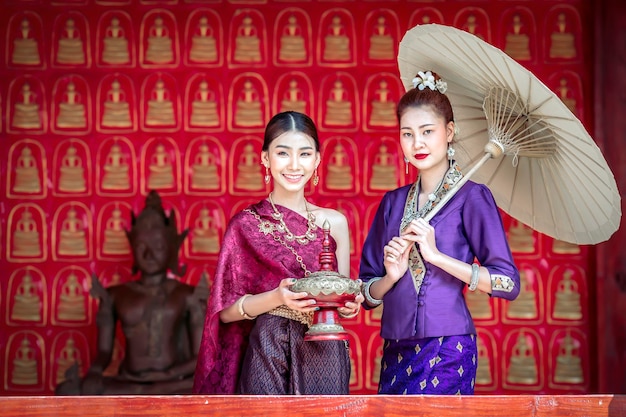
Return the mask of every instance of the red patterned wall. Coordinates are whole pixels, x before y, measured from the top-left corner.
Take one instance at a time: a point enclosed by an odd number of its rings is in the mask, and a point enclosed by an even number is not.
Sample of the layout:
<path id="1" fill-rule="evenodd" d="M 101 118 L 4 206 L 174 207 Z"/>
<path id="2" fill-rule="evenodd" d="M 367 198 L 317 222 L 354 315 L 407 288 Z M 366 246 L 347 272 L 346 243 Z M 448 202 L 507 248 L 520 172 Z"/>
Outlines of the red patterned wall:
<path id="1" fill-rule="evenodd" d="M 552 1 L 439 1 L 127 0 L 3 1 L 0 25 L 5 30 L 0 61 L 0 142 L 1 195 L 0 308 L 0 365 L 2 381 L 0 395 L 50 394 L 74 358 L 85 372 L 95 348 L 95 302 L 89 295 L 92 274 L 97 274 L 105 285 L 130 280 L 130 254 L 123 231 L 130 221 L 130 210 L 140 211 L 148 189 L 156 188 L 190 234 L 182 249 L 181 260 L 190 266 L 184 280 L 194 284 L 214 271 L 221 236 L 231 215 L 268 194 L 258 158 L 264 126 L 274 112 L 297 108 L 310 114 L 319 125 L 323 149 L 321 183 L 308 191 L 311 200 L 345 212 L 352 228 L 352 264 L 355 277 L 358 271 L 359 252 L 377 204 L 386 190 L 413 180 L 415 171 L 405 175 L 392 106 L 402 93 L 395 61 L 398 43 L 407 29 L 421 22 L 444 23 L 470 31 L 506 51 L 545 82 L 591 130 L 590 89 L 583 81 L 591 69 L 590 39 L 593 33 L 588 1 Z M 478 393 L 583 393 L 593 391 L 596 381 L 592 358 L 595 353 L 592 258 L 588 248 L 562 244 L 504 217 L 512 248 L 523 278 L 522 296 L 512 304 L 479 295 L 468 299 L 479 329 Z M 351 338 L 353 366 L 352 393 L 375 393 L 382 342 L 378 335 L 380 311 L 373 310 L 345 323 Z"/>

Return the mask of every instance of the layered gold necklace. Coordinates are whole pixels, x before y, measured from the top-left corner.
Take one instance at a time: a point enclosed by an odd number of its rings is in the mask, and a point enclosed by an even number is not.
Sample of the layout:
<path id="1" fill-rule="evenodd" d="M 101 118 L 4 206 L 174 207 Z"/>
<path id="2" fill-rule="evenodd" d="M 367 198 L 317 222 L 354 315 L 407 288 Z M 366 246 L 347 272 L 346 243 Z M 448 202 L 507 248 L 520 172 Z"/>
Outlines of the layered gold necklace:
<path id="1" fill-rule="evenodd" d="M 316 220 L 315 216 L 309 209 L 306 199 L 305 200 L 305 207 L 307 215 L 308 225 L 307 231 L 302 235 L 294 235 L 289 229 L 285 223 L 283 218 L 283 214 L 279 212 L 274 203 L 272 197 L 272 193 L 270 192 L 268 197 L 273 209 L 272 217 L 280 223 L 275 226 L 278 231 L 284 234 L 285 239 L 288 241 L 296 241 L 301 244 L 305 245 L 316 239 L 316 234 L 313 232 L 318 228 L 314 221 Z"/>

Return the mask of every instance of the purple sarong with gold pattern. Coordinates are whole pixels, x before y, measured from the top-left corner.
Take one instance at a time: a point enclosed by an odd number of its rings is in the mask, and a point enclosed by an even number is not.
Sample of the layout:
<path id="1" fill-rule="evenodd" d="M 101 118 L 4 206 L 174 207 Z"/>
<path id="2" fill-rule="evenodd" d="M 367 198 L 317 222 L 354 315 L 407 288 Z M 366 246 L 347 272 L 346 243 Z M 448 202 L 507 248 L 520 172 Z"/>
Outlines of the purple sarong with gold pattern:
<path id="1" fill-rule="evenodd" d="M 232 304 L 244 294 L 256 294 L 275 289 L 283 278 L 303 278 L 305 272 L 293 253 L 270 234 L 265 234 L 260 227 L 260 221 L 249 211 L 245 210 L 233 216 L 225 233 L 208 303 L 204 331 L 195 374 L 194 393 L 207 394 L 233 394 L 237 392 L 255 394 L 348 394 L 350 368 L 348 352 L 344 341 L 302 342 L 307 326 L 287 318 L 266 314 L 253 321 L 245 320 L 226 324 L 219 321 L 219 312 Z M 308 270 L 314 272 L 320 269 L 318 257 L 322 249 L 323 230 L 319 228 L 315 231 L 317 240 L 303 245 L 295 241 L 287 242 L 301 257 Z M 298 236 L 307 231 L 307 220 L 295 212 L 281 206 L 277 206 L 290 230 Z M 272 216 L 273 210 L 268 201 L 263 201 L 248 207 L 264 221 L 278 223 Z M 331 250 L 336 251 L 336 242 L 331 238 Z M 241 367 L 247 354 L 245 368 Z"/>
<path id="2" fill-rule="evenodd" d="M 474 393 L 474 383 L 477 367 L 477 347 L 474 334 L 433 338 L 392 340 L 385 340 L 379 385 L 378 394 L 401 394 L 405 395 L 418 394 L 432 395 L 436 394 L 447 395 L 469 395 Z"/>

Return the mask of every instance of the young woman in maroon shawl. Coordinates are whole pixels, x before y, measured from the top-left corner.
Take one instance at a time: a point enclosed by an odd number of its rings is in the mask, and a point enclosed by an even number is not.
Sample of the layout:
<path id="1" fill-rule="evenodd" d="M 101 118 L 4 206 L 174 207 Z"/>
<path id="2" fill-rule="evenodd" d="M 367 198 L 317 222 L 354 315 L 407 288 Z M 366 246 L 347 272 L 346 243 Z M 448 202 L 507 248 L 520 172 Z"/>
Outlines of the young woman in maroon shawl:
<path id="1" fill-rule="evenodd" d="M 304 194 L 305 185 L 313 177 L 314 184 L 318 182 L 317 167 L 320 162 L 319 142 L 315 125 L 308 116 L 295 112 L 283 112 L 274 116 L 267 125 L 261 155 L 266 171 L 266 184 L 273 178 L 273 190 L 266 199 L 250 206 L 232 218 L 225 233 L 208 305 L 204 332 L 195 374 L 194 392 L 204 394 L 349 394 L 350 365 L 348 347 L 344 341 L 303 342 L 303 338 L 316 308 L 315 301 L 306 299 L 306 293 L 296 293 L 289 290 L 295 279 L 319 270 L 318 256 L 322 250 L 323 224 L 327 219 L 331 226 L 331 247 L 336 253 L 338 273 L 349 277 L 349 231 L 346 217 L 338 211 L 313 205 L 306 200 Z M 364 298 L 360 294 L 356 300 L 338 309 L 340 315 L 353 318 L 357 313 Z"/>
<path id="2" fill-rule="evenodd" d="M 509 248 L 499 212 L 490 190 L 484 185 L 467 181 L 428 223 L 423 218 L 461 178 L 462 174 L 454 160 L 453 142 L 455 129 L 452 107 L 445 92 L 448 85 L 436 75 L 428 71 L 419 73 L 413 81 L 415 86 L 400 99 L 397 111 L 400 129 L 400 143 L 406 161 L 420 171 L 416 182 L 385 194 L 379 206 L 363 248 L 359 277 L 365 282 L 364 291 L 367 309 L 385 303 L 380 330 L 384 340 L 379 392 L 383 394 L 473 394 L 477 362 L 476 331 L 463 294 L 465 287 L 509 300 L 515 299 L 520 291 L 520 278 Z"/>

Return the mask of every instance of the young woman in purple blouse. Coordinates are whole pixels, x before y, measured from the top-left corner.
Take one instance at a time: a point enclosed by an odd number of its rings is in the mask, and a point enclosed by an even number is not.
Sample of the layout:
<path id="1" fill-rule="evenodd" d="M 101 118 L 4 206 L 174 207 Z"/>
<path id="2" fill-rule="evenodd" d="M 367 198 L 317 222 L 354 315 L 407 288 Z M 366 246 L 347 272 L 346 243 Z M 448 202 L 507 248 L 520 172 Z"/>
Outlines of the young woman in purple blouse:
<path id="1" fill-rule="evenodd" d="M 382 199 L 364 244 L 360 266 L 360 278 L 364 281 L 365 308 L 384 306 L 380 332 L 384 342 L 379 388 L 379 394 L 473 394 L 478 357 L 475 327 L 463 294 L 465 287 L 509 300 L 515 299 L 520 292 L 520 277 L 509 247 L 499 211 L 490 190 L 484 185 L 469 181 L 427 222 L 424 218 L 463 176 L 454 159 L 455 124 L 452 107 L 445 93 L 447 85 L 436 73 L 419 72 L 413 81 L 414 87 L 401 98 L 397 110 L 400 129 L 400 142 L 406 164 L 412 165 L 420 172 L 415 183 L 388 192 Z"/>

